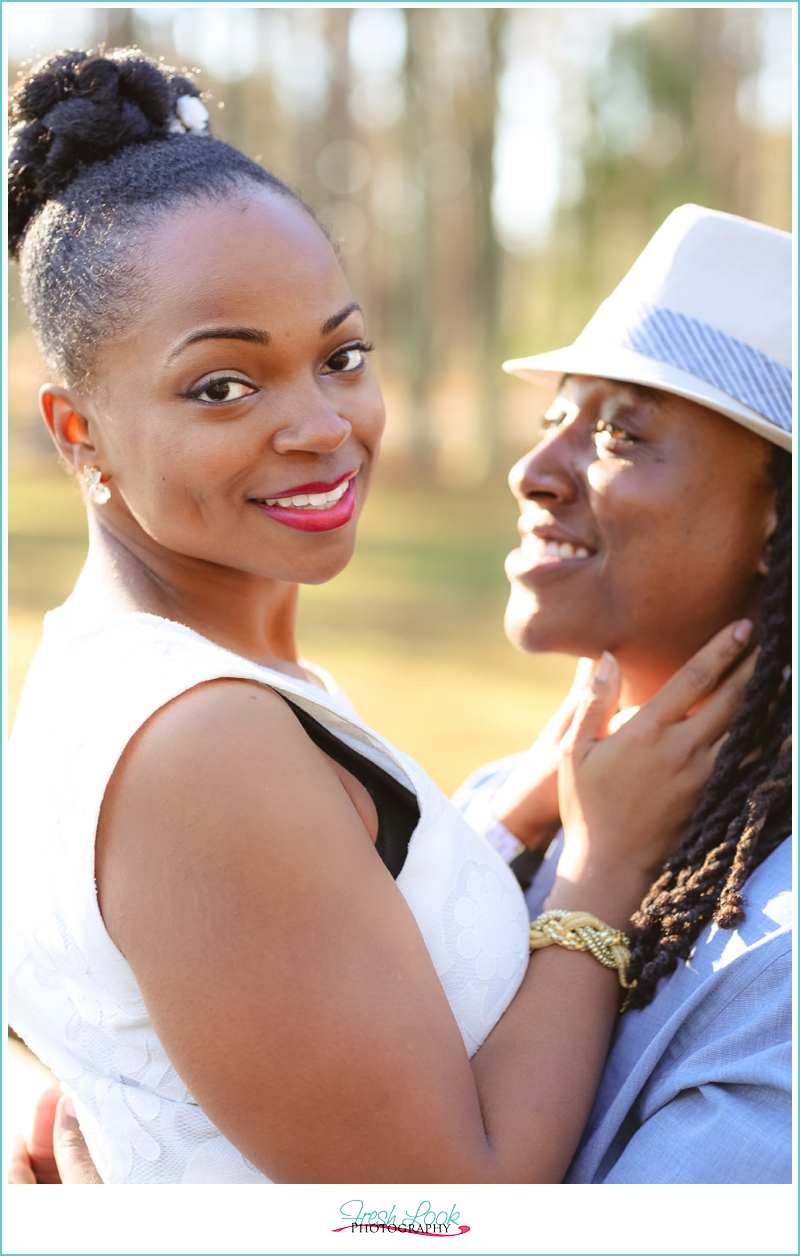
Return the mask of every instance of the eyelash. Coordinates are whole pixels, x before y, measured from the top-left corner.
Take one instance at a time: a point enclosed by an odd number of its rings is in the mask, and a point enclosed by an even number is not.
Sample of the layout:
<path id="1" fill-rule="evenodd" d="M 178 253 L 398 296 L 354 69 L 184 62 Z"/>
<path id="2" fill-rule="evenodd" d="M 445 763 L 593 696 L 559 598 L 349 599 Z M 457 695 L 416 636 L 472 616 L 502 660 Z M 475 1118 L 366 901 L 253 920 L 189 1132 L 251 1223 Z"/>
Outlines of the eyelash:
<path id="1" fill-rule="evenodd" d="M 221 406 L 228 405 L 252 395 L 257 391 L 256 387 L 247 381 L 233 375 L 223 375 L 207 379 L 187 392 L 180 395 L 186 399 L 199 402 L 203 405 L 210 406 Z M 251 391 L 241 397 L 215 400 L 202 400 L 202 394 L 212 387 L 227 384 L 239 384 Z"/>
<path id="2" fill-rule="evenodd" d="M 608 420 L 598 420 L 591 434 L 595 437 L 606 434 L 615 443 L 635 443 L 637 438 L 620 425 Z M 566 415 L 549 417 L 544 416 L 541 421 L 542 431 L 547 433 L 556 429 L 561 425 Z M 622 434 L 618 436 L 613 436 L 614 431 Z"/>
<path id="3" fill-rule="evenodd" d="M 636 439 L 629 431 L 618 424 L 616 424 L 609 420 L 599 420 L 595 426 L 594 431 L 595 436 L 607 434 L 611 440 L 617 443 L 633 443 Z M 613 436 L 614 431 L 623 434 L 620 436 Z"/>
<path id="4" fill-rule="evenodd" d="M 328 366 L 335 358 L 353 351 L 360 351 L 361 354 L 368 354 L 373 351 L 374 345 L 372 342 L 364 342 L 359 340 L 343 346 L 329 356 L 324 365 Z M 341 371 L 331 371 L 330 374 L 353 374 L 360 370 L 364 363 L 363 358 L 358 366 Z"/>

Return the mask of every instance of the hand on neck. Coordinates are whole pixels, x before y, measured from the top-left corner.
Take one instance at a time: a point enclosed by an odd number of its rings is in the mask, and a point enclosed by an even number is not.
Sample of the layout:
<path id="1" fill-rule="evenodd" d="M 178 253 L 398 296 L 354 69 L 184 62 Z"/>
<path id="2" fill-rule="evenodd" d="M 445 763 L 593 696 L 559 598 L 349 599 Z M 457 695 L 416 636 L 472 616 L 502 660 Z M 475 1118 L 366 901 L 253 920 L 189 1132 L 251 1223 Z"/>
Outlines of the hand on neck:
<path id="1" fill-rule="evenodd" d="M 685 665 L 706 642 L 704 638 L 696 644 L 670 656 L 634 658 L 616 655 L 621 671 L 620 712 L 641 707 L 654 696 L 681 667 Z M 760 633 L 760 615 L 746 611 L 742 618 L 749 617 L 754 624 L 752 640 L 757 644 Z M 726 624 L 721 623 L 708 633 L 708 640 Z"/>

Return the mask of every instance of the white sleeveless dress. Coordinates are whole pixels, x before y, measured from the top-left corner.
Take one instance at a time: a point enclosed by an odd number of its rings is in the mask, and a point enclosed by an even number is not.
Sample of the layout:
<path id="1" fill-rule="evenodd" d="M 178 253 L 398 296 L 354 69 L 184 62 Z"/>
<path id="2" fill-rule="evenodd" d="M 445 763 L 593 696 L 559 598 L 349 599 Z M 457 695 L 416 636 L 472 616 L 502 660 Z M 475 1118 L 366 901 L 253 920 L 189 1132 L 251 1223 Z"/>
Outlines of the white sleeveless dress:
<path id="1" fill-rule="evenodd" d="M 7 945 L 10 1023 L 74 1096 L 79 1120 L 100 1173 L 106 1183 L 264 1183 L 269 1182 L 212 1124 L 187 1090 L 156 1035 L 131 968 L 106 932 L 97 904 L 94 874 L 94 838 L 104 791 L 128 740 L 155 711 L 184 691 L 210 679 L 231 676 L 262 682 L 289 698 L 352 747 L 416 793 L 420 814 L 397 885 L 418 923 L 470 1056 L 480 1046 L 515 994 L 527 965 L 527 913 L 522 893 L 504 862 L 470 826 L 416 763 L 361 723 L 341 694 L 258 665 L 216 645 L 182 625 L 143 613 L 110 613 L 89 618 L 72 599 L 46 617 L 44 637 L 25 686 L 9 747 L 6 833 Z"/>

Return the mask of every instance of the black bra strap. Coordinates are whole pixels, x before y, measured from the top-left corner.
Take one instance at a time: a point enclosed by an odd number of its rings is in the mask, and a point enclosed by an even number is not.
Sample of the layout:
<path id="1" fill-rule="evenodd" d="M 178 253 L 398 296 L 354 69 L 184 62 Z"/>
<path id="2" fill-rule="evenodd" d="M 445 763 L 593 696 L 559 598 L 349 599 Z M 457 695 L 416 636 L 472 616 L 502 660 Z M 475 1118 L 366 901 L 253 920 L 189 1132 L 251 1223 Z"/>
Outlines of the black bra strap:
<path id="1" fill-rule="evenodd" d="M 375 845 L 378 854 L 395 880 L 404 865 L 411 837 L 419 821 L 420 815 L 416 796 L 381 767 L 349 747 L 317 720 L 280 693 L 292 710 L 308 735 L 321 750 L 352 774 L 367 789 L 375 805 L 378 817 L 378 833 Z"/>

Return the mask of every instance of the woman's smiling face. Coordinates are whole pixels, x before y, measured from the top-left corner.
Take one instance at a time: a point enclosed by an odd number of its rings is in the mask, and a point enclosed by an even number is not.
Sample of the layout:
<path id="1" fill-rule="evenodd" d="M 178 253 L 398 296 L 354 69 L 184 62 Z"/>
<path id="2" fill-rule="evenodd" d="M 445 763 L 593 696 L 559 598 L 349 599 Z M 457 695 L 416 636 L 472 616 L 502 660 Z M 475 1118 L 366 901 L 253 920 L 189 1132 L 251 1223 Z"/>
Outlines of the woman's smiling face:
<path id="1" fill-rule="evenodd" d="M 92 391 L 79 399 L 99 465 L 113 492 L 101 518 L 111 531 L 162 560 L 169 555 L 292 582 L 318 583 L 341 571 L 353 552 L 356 518 L 362 506 L 382 432 L 384 413 L 379 387 L 366 357 L 363 318 L 328 241 L 304 209 L 287 197 L 255 189 L 222 200 L 188 204 L 143 233 L 137 247 L 147 296 L 143 313 L 126 334 L 100 353 Z"/>
<path id="2" fill-rule="evenodd" d="M 665 678 L 728 621 L 740 616 L 758 616 L 767 540 L 775 525 L 774 494 L 768 470 L 770 447 L 763 439 L 723 416 L 675 395 L 590 377 L 570 377 L 564 382 L 559 399 L 547 414 L 545 438 L 512 469 L 509 482 L 520 503 L 522 546 L 510 554 L 506 566 L 512 587 L 505 629 L 513 643 L 528 651 L 554 651 L 597 657 L 605 648 L 614 652 L 624 668 Z"/>

